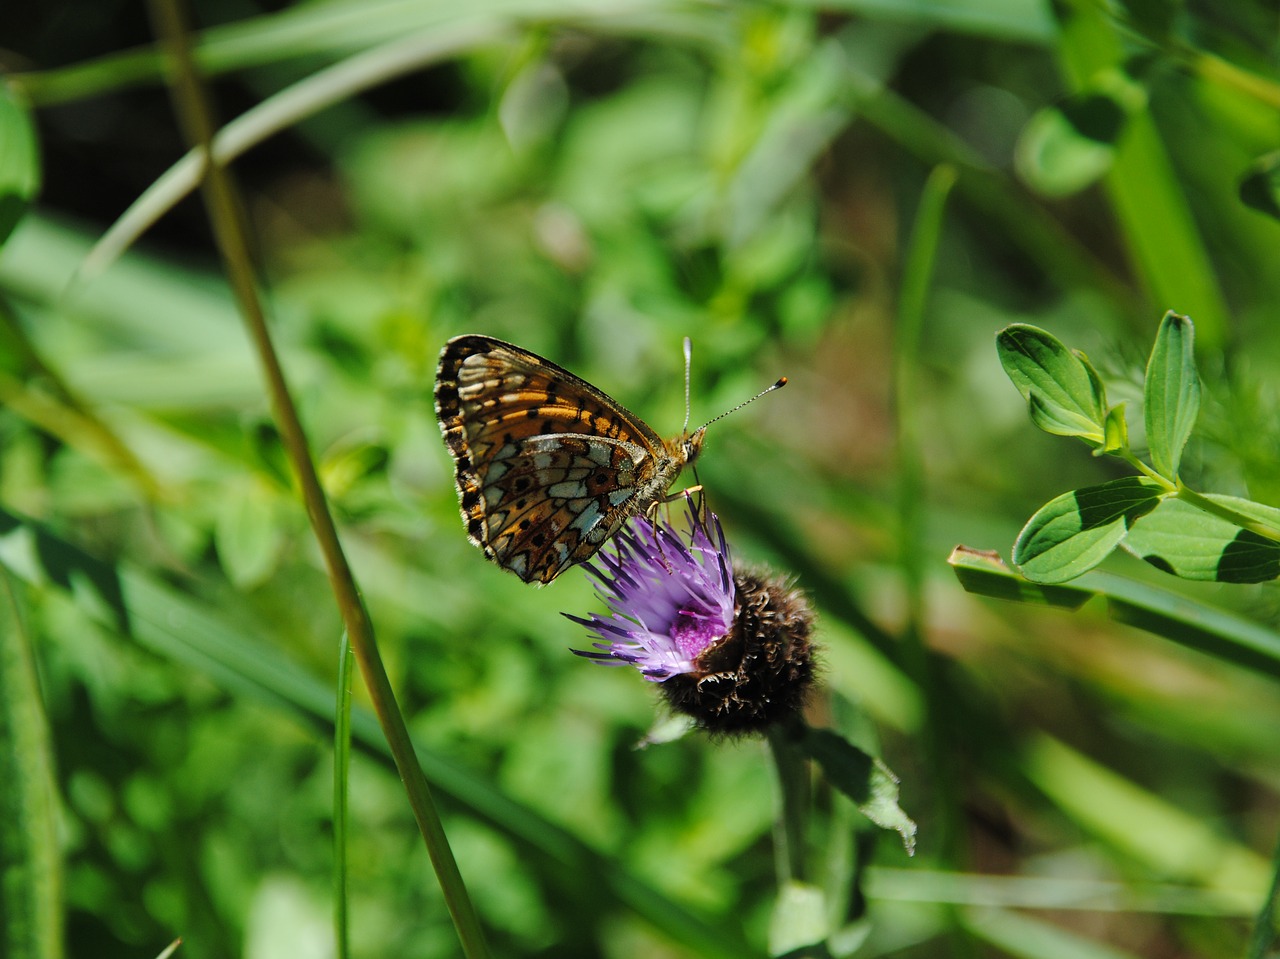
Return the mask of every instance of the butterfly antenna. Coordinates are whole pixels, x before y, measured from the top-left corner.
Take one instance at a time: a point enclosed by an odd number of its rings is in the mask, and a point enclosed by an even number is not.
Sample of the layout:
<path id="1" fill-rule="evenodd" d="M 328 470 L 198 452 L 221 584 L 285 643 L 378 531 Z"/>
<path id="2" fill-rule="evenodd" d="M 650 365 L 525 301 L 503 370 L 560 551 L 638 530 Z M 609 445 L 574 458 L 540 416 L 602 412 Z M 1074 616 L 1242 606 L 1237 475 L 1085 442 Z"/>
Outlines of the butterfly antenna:
<path id="1" fill-rule="evenodd" d="M 726 411 L 715 417 L 703 425 L 697 432 L 705 429 L 716 422 L 739 410 L 758 399 L 768 394 L 785 386 L 788 382 L 788 378 L 784 376 L 779 378 L 776 382 L 752 397 Z"/>
<path id="2" fill-rule="evenodd" d="M 685 399 L 686 413 L 684 423 L 682 429 L 682 433 L 687 433 L 687 429 L 690 418 L 690 397 L 691 393 L 690 389 L 691 375 L 691 340 L 687 335 L 683 341 L 683 347 L 685 362 Z"/>

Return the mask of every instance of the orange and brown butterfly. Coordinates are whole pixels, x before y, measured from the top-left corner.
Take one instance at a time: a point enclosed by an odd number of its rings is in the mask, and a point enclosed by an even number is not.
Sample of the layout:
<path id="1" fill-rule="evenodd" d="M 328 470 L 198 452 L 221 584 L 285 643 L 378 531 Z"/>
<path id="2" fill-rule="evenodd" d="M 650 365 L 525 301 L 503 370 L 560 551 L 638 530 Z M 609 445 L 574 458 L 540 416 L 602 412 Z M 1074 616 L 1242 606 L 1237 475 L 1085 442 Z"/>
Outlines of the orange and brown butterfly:
<path id="1" fill-rule="evenodd" d="M 548 583 L 569 567 L 587 560 L 629 519 L 664 501 L 683 467 L 693 462 L 701 450 L 706 426 L 665 441 L 651 427 L 599 389 L 552 362 L 517 346 L 479 334 L 451 338 L 441 353 L 435 389 L 436 411 L 446 444 L 455 461 L 457 486 L 468 537 L 493 561 L 528 582 Z"/>

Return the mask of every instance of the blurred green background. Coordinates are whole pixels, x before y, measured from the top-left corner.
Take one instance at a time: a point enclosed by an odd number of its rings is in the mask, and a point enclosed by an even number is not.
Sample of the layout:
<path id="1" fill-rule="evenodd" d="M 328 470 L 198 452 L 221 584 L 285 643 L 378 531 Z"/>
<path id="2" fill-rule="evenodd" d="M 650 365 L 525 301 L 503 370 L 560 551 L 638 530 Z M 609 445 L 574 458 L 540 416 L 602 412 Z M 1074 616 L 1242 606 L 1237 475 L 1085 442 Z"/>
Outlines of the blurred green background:
<path id="1" fill-rule="evenodd" d="M 1112 622 L 1096 604 L 1070 615 L 966 596 L 945 563 L 956 543 L 1007 553 L 1024 520 L 1052 495 L 1123 472 L 1072 442 L 1038 433 L 996 359 L 995 331 L 1031 321 L 1086 352 L 1136 414 L 1146 353 L 1166 308 L 1194 318 L 1206 400 L 1185 470 L 1201 488 L 1278 504 L 1280 236 L 1266 155 L 1280 144 L 1275 3 L 798 0 L 788 3 L 330 0 L 292 5 L 198 0 L 198 51 L 224 122 L 248 112 L 284 128 L 233 164 L 254 226 L 276 340 L 384 653 L 496 955 L 545 957 L 763 955 L 773 884 L 771 771 L 761 744 L 681 741 L 636 751 L 656 712 L 654 692 L 630 670 L 599 670 L 568 653 L 586 634 L 557 614 L 600 608 L 578 570 L 539 591 L 490 565 L 466 540 L 430 397 L 437 353 L 449 336 L 475 331 L 514 341 L 578 372 L 671 436 L 684 419 L 681 337 L 693 337 L 692 420 L 706 421 L 785 373 L 789 387 L 713 427 L 698 472 L 739 558 L 793 573 L 817 606 L 827 694 L 814 703 L 815 723 L 856 715 L 902 782 L 902 805 L 921 825 L 916 857 L 854 820 L 860 862 L 847 946 L 861 956 L 1222 957 L 1243 955 L 1267 889 L 1280 814 L 1280 707 L 1274 675 L 1228 664 Z M 73 1 L 0 10 L 0 64 L 37 124 L 44 185 L 0 255 L 0 474 L 6 647 L 30 641 L 52 745 L 68 956 L 150 957 L 179 935 L 187 957 L 330 956 L 331 713 L 340 622 L 273 426 L 259 371 L 215 258 L 201 204 L 185 199 L 117 259 L 85 260 L 108 226 L 183 153 L 142 3 Z M 366 721 L 352 782 L 352 916 L 356 956 L 456 956 L 458 944 L 399 785 Z M 939 163 L 955 169 L 916 350 L 897 340 L 901 279 L 925 180 Z M 1188 586 L 1119 554 L 1106 568 L 1273 625 L 1280 613 L 1273 587 Z M 923 469 L 918 536 L 903 507 L 902 459 Z M 918 613 L 930 656 L 927 696 L 902 636 Z M 290 116 L 284 95 L 317 79 L 332 105 Z M 117 575 L 129 620 L 113 619 L 88 581 Z M 905 424 L 893 385 L 905 368 L 915 384 Z M 52 538 L 33 542 L 10 515 L 39 520 Z M 922 570 L 924 606 L 911 601 L 914 570 Z"/>

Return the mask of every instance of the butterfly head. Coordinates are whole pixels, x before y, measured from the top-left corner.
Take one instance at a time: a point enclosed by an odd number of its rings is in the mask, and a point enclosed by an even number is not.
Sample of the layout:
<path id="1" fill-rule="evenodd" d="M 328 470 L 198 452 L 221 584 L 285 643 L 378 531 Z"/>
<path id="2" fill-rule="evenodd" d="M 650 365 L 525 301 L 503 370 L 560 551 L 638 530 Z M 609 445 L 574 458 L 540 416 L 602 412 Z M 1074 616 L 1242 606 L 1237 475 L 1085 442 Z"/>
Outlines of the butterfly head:
<path id="1" fill-rule="evenodd" d="M 678 442 L 682 456 L 683 462 L 687 465 L 692 464 L 698 457 L 702 449 L 706 428 L 705 426 L 695 430 L 692 434 L 687 433 L 680 438 Z"/>

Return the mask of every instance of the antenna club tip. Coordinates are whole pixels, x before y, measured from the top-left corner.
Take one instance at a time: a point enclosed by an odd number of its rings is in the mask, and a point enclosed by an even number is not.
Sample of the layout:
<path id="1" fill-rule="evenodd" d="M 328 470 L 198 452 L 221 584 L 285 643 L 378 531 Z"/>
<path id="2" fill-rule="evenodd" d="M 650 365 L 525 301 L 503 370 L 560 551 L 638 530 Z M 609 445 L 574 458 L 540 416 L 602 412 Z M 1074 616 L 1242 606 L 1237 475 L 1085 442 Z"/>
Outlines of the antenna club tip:
<path id="1" fill-rule="evenodd" d="M 781 388 L 787 385 L 789 381 L 788 377 L 782 375 L 776 382 L 774 388 Z"/>

